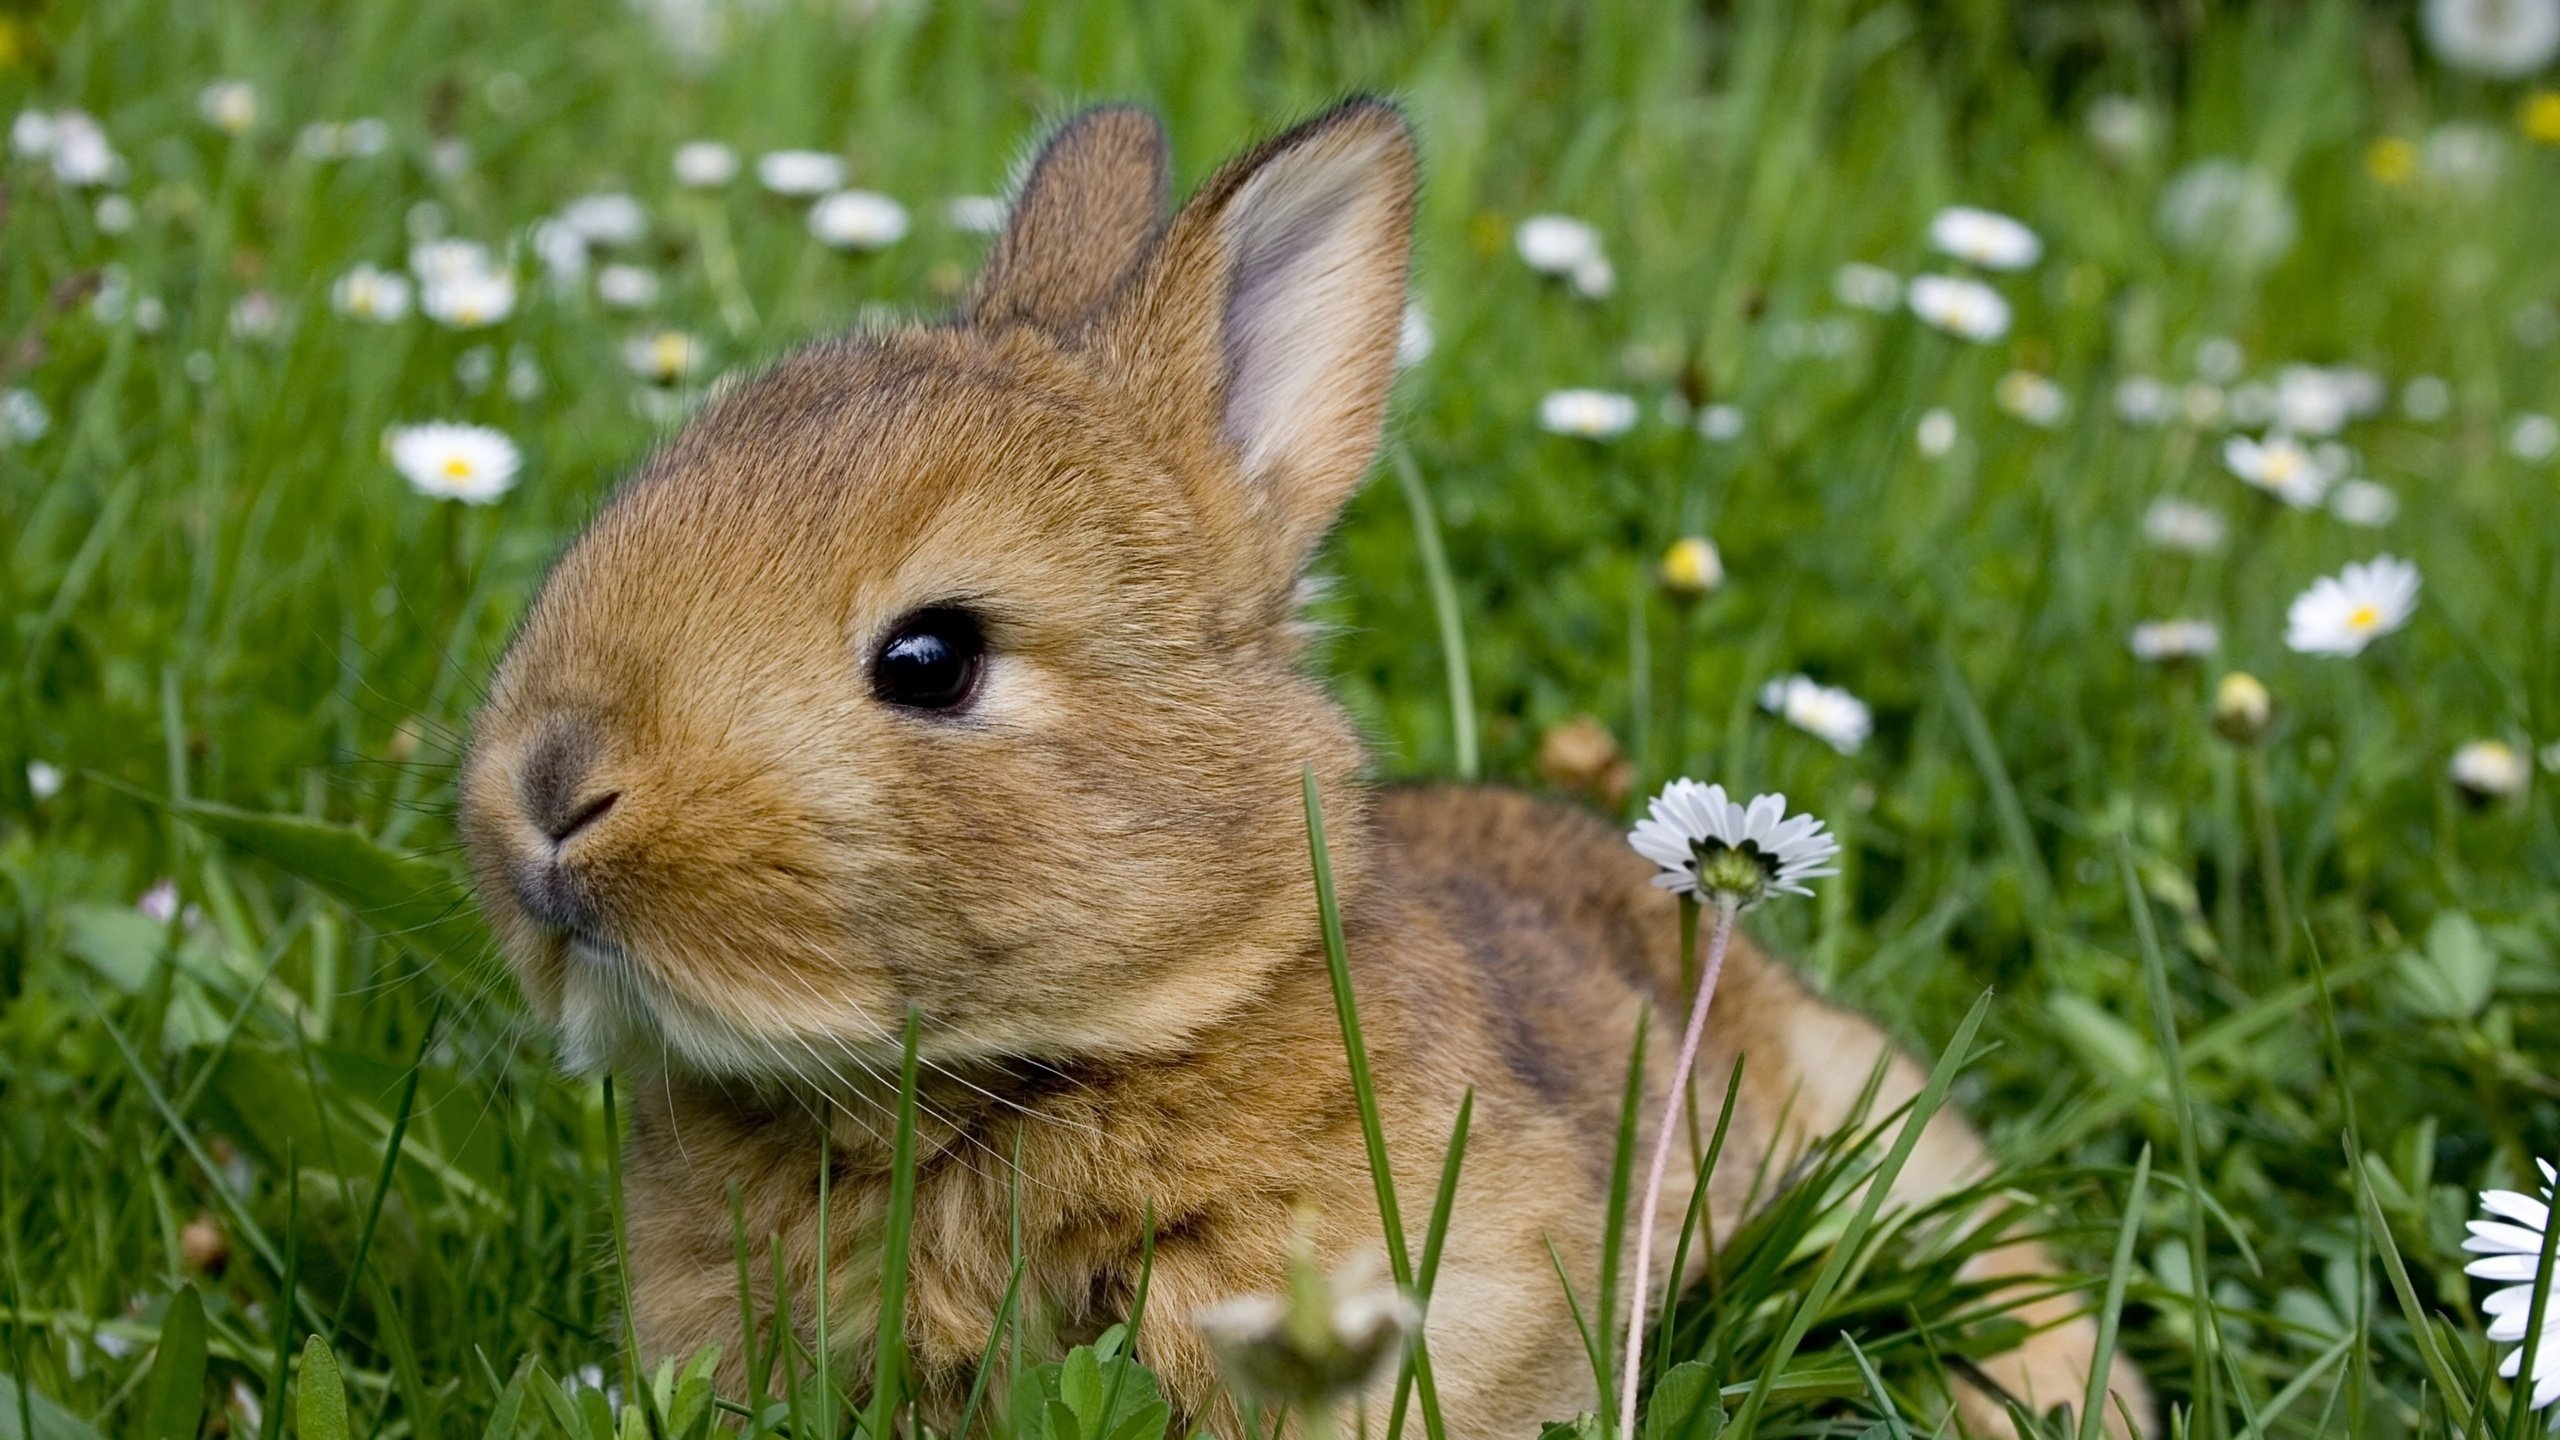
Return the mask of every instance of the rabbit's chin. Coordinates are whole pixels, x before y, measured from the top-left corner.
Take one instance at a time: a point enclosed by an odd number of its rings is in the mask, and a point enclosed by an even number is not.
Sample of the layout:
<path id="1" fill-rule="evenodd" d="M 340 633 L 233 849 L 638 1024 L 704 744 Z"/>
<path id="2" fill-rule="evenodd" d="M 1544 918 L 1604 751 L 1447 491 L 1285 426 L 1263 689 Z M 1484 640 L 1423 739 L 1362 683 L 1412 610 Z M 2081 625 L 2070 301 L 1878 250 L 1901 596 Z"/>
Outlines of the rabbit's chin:
<path id="1" fill-rule="evenodd" d="M 678 1072 L 715 1080 L 821 1089 L 846 1085 L 853 1076 L 894 1073 L 900 1046 L 895 1032 L 868 1015 L 855 1016 L 850 1039 L 779 1022 L 760 1025 L 746 1018 L 712 1010 L 652 979 L 638 962 L 617 947 L 574 938 L 565 942 L 557 1014 L 560 1063 L 573 1074 Z"/>

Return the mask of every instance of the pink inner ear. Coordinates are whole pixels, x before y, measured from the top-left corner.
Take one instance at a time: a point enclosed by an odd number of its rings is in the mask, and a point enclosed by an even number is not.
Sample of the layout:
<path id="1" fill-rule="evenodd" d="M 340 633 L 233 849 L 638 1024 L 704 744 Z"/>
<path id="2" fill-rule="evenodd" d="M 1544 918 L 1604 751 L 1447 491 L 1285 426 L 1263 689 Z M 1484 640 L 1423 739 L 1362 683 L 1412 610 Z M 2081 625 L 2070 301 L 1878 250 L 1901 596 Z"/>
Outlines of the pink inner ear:
<path id="1" fill-rule="evenodd" d="M 1401 193 L 1401 130 L 1321 136 L 1274 157 L 1232 200 L 1220 226 L 1231 259 L 1222 341 L 1227 378 L 1222 426 L 1248 477 L 1288 490 L 1313 482 L 1320 493 L 1357 480 L 1374 445 L 1402 309 L 1406 241 Z M 1275 496 L 1292 516 L 1309 499 L 1329 510 L 1342 495 Z"/>

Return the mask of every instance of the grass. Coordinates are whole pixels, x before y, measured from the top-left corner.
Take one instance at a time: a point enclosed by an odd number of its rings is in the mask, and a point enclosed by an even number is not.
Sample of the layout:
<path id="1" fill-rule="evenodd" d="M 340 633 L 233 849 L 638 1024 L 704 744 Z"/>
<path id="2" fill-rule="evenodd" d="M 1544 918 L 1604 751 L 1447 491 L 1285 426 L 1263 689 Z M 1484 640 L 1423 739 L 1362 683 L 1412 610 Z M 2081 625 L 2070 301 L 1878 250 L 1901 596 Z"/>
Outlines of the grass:
<path id="1" fill-rule="evenodd" d="M 940 222 L 941 197 L 999 189 L 1041 119 L 1085 98 L 1139 96 L 1168 114 L 1186 175 L 1350 88 L 1404 100 L 1424 140 L 1417 292 L 1437 345 L 1401 383 L 1390 453 L 1326 554 L 1322 668 L 1375 740 L 1381 773 L 1541 782 L 1541 737 L 1587 713 L 1622 741 L 1636 794 L 1677 773 L 1787 793 L 1843 833 L 1845 873 L 1754 926 L 1921 1052 L 1996 1144 L 1999 1192 L 2026 1197 L 2191 1435 L 2521 1434 L 2457 1250 L 2472 1189 L 2519 1183 L 2560 1144 L 2560 823 L 2545 776 L 2521 800 L 2468 804 L 2444 778 L 2457 744 L 2560 738 L 2560 486 L 2507 443 L 2519 415 L 2560 410 L 2560 155 L 2516 123 L 2526 91 L 2444 72 L 2397 5 L 1504 3 L 853 5 L 737 0 L 720 54 L 688 60 L 624 5 L 90 3 L 0 14 L 0 105 L 92 110 L 128 161 L 129 229 L 22 157 L 0 170 L 0 378 L 50 413 L 48 432 L 0 450 L 0 1265 L 0 1434 L 682 1434 L 715 1424 L 807 1435 L 820 1410 L 895 1428 L 897 1358 L 854 1394 L 779 1336 L 758 1337 L 762 1394 L 715 1396 L 699 1366 L 622 1373 L 622 1419 L 579 1371 L 625 1372 L 607 1096 L 553 1075 L 454 883 L 447 790 L 472 697 L 545 563 L 669 418 L 619 356 L 641 319 L 531 284 L 516 316 L 480 335 L 333 315 L 327 286 L 357 261 L 396 265 L 415 225 L 500 242 L 582 192 L 629 187 L 649 208 L 658 321 L 691 330 L 724 370 L 873 313 L 941 304 L 982 244 Z M 1883 1153 L 1851 1133 L 1783 1177 L 1667 1327 L 1648 1434 L 1927 1432 L 1947 1378 L 2015 1326 L 1957 1266 L 1989 1236 L 1851 1203 Z M 2379 533 L 2275 506 L 2222 471 L 2220 424 L 2128 424 L 2109 398 L 2125 376 L 2191 381 L 2234 340 L 2253 380 L 2301 360 L 2449 382 L 2443 419 L 2385 409 L 2345 434 L 2403 511 Z M 1929 215 L 1958 201 L 2015 213 L 2044 237 L 2046 259 L 1998 282 L 2017 324 L 1986 346 L 1832 300 L 1842 261 L 1922 270 Z M 817 249 L 795 208 L 753 191 L 679 192 L 667 157 L 698 138 L 831 149 L 918 213 L 910 238 L 867 259 Z M 1162 1403 L 1117 1333 L 1062 1367 L 1024 1367 L 972 1412 L 994 1434 L 1134 1440 Z M 2299 237 L 2268 265 L 2164 243 L 2159 202 L 2182 168 L 2213 155 L 2258 167 L 2291 199 Z M 2415 621 L 2352 661 L 2286 651 L 2284 607 L 2312 579 L 2386 549 L 2426 574 Z M 464 510 L 411 495 L 379 456 L 385 426 L 441 417 L 501 426 L 526 449 L 524 483 L 499 506 Z M 2236 749 L 2205 724 L 2216 668 L 2146 665 L 2125 649 L 2138 619 L 2208 618 L 2280 707 L 2262 748 Z M 1540 210 L 1583 215 L 1608 237 L 1618 288 L 1594 303 L 1538 279 L 1509 253 L 1512 226 Z M 1757 710 L 1760 683 L 1802 669 L 1873 704 L 1876 736 L 1847 756 Z M 1644 421 L 1606 445 L 1540 434 L 1539 396 L 1579 384 L 1637 395 Z M 2192 559 L 2144 547 L 2143 513 L 2162 494 L 2215 506 L 2230 543 Z M 1655 559 L 1689 533 L 1714 537 L 1730 581 L 1686 613 L 1656 592 Z M 291 154 L 304 122 L 384 117 L 386 154 L 324 163 Z M 2051 376 L 2072 406 L 2052 429 L 2004 414 L 1994 391 L 2013 368 Z M 251 80 L 265 113 L 236 139 L 198 117 L 204 84 Z M 2137 97 L 2152 143 L 2110 155 L 2087 127 L 2099 96 Z M 2442 126 L 2497 135 L 2496 175 L 2461 179 Z M 1660 411 L 1732 404 L 1743 433 L 1715 442 Z M 272 334 L 236 335 L 233 307 L 253 290 L 281 302 Z M 1934 408 L 1960 437 L 1934 459 L 1912 437 Z M 2367 163 L 2388 140 L 2417 142 L 2414 175 Z M 167 877 L 179 909 L 154 919 L 134 902 Z M 36 800 L 27 761 L 68 777 Z"/>

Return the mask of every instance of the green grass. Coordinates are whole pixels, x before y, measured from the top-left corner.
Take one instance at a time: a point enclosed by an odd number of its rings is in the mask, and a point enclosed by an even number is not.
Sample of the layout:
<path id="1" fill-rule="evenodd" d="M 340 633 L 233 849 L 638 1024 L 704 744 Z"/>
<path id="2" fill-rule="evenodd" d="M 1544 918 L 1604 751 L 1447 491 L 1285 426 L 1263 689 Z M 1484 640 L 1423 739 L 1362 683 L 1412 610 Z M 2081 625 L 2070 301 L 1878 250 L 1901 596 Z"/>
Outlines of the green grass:
<path id="1" fill-rule="evenodd" d="M 1084 99 L 1132 95 L 1167 113 L 1186 176 L 1348 89 L 1381 88 L 1408 104 L 1426 156 L 1416 278 L 1437 348 L 1400 383 L 1393 447 L 1326 554 L 1322 668 L 1374 738 L 1381 772 L 1537 781 L 1540 736 L 1586 712 L 1624 741 L 1641 791 L 1681 772 L 1788 795 L 1842 832 L 1845 873 L 1752 924 L 1930 1058 L 1992 990 L 1951 1101 L 1983 1121 L 2019 1194 L 2192 1434 L 2520 1434 L 2457 1251 L 2470 1195 L 2560 1150 L 2560 840 L 2547 774 L 2523 801 L 2467 805 L 2444 777 L 2458 743 L 2560 739 L 2560 472 L 2509 453 L 2513 417 L 2560 410 L 2560 156 L 2515 123 L 2525 90 L 2444 73 L 2398 5 L 1509 3 L 738 3 L 722 54 L 688 63 L 621 4 L 92 2 L 0 15 L 0 106 L 90 109 L 129 162 L 127 231 L 24 158 L 0 169 L 0 384 L 32 392 L 53 422 L 0 469 L 0 1436 L 178 1433 L 224 1414 L 235 1433 L 321 1435 L 612 1434 L 895 1414 L 896 1356 L 857 1394 L 766 1334 L 757 1396 L 713 1396 L 701 1371 L 626 1359 L 607 1095 L 554 1077 L 453 880 L 448 784 L 472 698 L 544 565 L 662 425 L 619 353 L 643 319 L 531 284 L 515 317 L 479 336 L 333 315 L 327 286 L 357 261 L 396 266 L 427 203 L 454 234 L 501 242 L 582 192 L 628 187 L 649 207 L 658 321 L 692 330 L 724 371 L 873 313 L 931 311 L 977 258 L 939 201 L 999 189 L 1041 121 Z M 1767 1433 L 1927 1433 L 1946 1376 L 2003 1335 L 2002 1302 L 1954 1273 L 1985 1235 L 1845 1203 L 1884 1155 L 1848 1134 L 1787 1177 L 1673 1315 L 1650 1440 L 1740 1423 Z M 2359 419 L 2345 436 L 2404 507 L 2380 533 L 2280 508 L 2223 472 L 2218 426 L 2124 424 L 2109 399 L 2123 376 L 2191 380 L 2210 336 L 2237 340 L 2252 378 L 2304 360 L 2449 381 L 2451 415 Z M 1987 347 L 1833 301 L 1839 263 L 1930 269 L 1925 224 L 1956 201 L 2015 213 L 2045 238 L 2040 265 L 1996 280 L 2018 322 Z M 678 192 L 667 158 L 694 138 L 832 149 L 917 215 L 910 238 L 869 259 L 819 250 L 795 208 L 756 191 Z M 2170 249 L 2154 218 L 2171 176 L 2215 154 L 2263 168 L 2298 209 L 2299 241 L 2266 268 Z M 988 1387 L 982 1431 L 1129 1440 L 1161 1401 L 1116 1334 L 1072 1364 Z M 2288 653 L 2284 607 L 2313 578 L 2387 549 L 2426 574 L 2415 621 L 2353 661 Z M 379 454 L 386 425 L 445 417 L 501 426 L 526 449 L 524 483 L 499 506 L 461 511 L 410 494 Z M 2263 751 L 2238 752 L 2204 723 L 2215 672 L 2146 666 L 2124 646 L 2137 619 L 2205 617 L 2281 707 Z M 1618 290 L 1587 303 L 1525 269 L 1510 230 L 1537 211 L 1580 214 L 1608 237 Z M 1873 704 L 1875 739 L 1848 757 L 1758 711 L 1760 683 L 1802 669 Z M 1645 421 L 1607 445 L 1539 433 L 1539 396 L 1580 384 L 1637 395 Z M 1654 560 L 1683 533 L 1714 537 L 1730 583 L 1685 616 L 1655 592 Z M 2219 508 L 2231 543 L 2200 559 L 2145 548 L 2143 511 L 2165 493 Z M 292 158 L 303 123 L 371 114 L 389 121 L 388 153 L 339 163 Z M 2427 137 L 2449 122 L 2499 134 L 2504 167 L 2474 187 L 2427 169 Z M 2073 406 L 2051 430 L 2002 414 L 1994 383 L 2018 367 L 2052 376 Z M 2140 97 L 2156 143 L 2110 159 L 2084 124 L 2099 95 Z M 198 90 L 226 75 L 254 82 L 265 113 L 236 140 L 197 116 Z M 464 386 L 456 370 L 480 346 L 540 370 L 538 393 Z M 1714 442 L 1656 412 L 1671 399 L 1738 406 L 1741 437 Z M 648 1396 L 619 1422 L 572 1375 L 592 1364 Z M 283 304 L 272 337 L 234 337 L 232 307 L 254 289 Z M 2420 141 L 2415 179 L 2378 182 L 2369 147 Z M 1942 406 L 1962 438 L 1932 460 L 1912 432 Z M 185 910 L 160 923 L 134 901 L 167 876 Z M 59 794 L 31 799 L 28 760 L 68 772 Z M 470 146 L 457 175 L 428 163 L 440 137 Z M 1408 1196 L 1408 1241 L 1438 1254 Z"/>

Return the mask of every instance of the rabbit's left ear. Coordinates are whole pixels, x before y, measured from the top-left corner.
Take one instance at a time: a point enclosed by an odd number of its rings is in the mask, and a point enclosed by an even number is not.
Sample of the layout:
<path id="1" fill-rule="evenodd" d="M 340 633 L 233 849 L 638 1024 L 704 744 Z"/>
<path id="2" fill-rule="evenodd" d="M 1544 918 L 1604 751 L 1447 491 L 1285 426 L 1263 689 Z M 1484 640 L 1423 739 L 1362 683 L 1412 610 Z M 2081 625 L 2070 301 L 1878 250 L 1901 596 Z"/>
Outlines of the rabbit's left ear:
<path id="1" fill-rule="evenodd" d="M 1159 440 L 1178 452 L 1207 441 L 1233 463 L 1200 467 L 1241 476 L 1243 496 L 1202 496 L 1212 512 L 1235 513 L 1267 567 L 1259 578 L 1285 588 L 1365 475 L 1377 451 L 1402 320 L 1417 181 L 1413 140 L 1401 112 L 1381 100 L 1348 101 L 1224 167 L 1187 203 L 1113 314 L 1097 322 L 1096 347 L 1138 397 Z"/>

